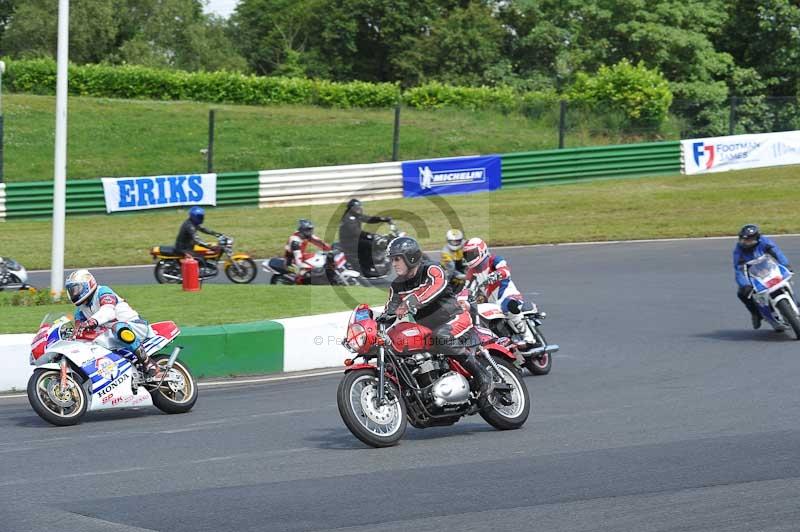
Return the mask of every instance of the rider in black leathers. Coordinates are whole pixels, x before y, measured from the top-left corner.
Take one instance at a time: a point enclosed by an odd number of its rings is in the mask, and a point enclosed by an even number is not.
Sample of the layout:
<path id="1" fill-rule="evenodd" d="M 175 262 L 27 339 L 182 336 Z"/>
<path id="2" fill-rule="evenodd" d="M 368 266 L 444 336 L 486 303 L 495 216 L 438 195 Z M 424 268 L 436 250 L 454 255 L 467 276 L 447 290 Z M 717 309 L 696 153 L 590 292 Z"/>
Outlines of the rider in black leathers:
<path id="1" fill-rule="evenodd" d="M 339 243 L 342 250 L 345 254 L 352 269 L 360 272 L 366 276 L 375 276 L 377 273 L 374 268 L 372 256 L 375 237 L 374 233 L 362 231 L 362 222 L 371 224 L 392 221 L 391 217 L 371 216 L 364 214 L 362 205 L 360 200 L 353 198 L 348 202 L 346 210 L 341 219 L 339 229 Z"/>
<path id="2" fill-rule="evenodd" d="M 175 248 L 176 253 L 181 254 L 189 254 L 200 260 L 203 265 L 206 262 L 202 255 L 193 251 L 195 244 L 211 249 L 214 245 L 204 242 L 197 235 L 197 231 L 217 237 L 221 236 L 222 234 L 206 228 L 200 224 L 203 224 L 205 211 L 200 207 L 192 207 L 189 212 L 189 216 L 182 224 L 176 239 Z"/>
<path id="3" fill-rule="evenodd" d="M 390 288 L 384 316 L 396 315 L 400 319 L 410 312 L 414 317 L 415 321 L 431 330 L 433 344 L 432 351 L 456 358 L 475 378 L 478 389 L 481 393 L 479 397 L 479 406 L 484 407 L 489 403 L 488 399 L 494 387 L 493 379 L 487 370 L 476 360 L 475 350 L 479 343 L 469 311 L 464 309 L 458 302 L 447 281 L 445 272 L 441 266 L 423 260 L 423 253 L 417 241 L 409 237 L 398 237 L 391 242 L 387 251 L 397 275 Z"/>

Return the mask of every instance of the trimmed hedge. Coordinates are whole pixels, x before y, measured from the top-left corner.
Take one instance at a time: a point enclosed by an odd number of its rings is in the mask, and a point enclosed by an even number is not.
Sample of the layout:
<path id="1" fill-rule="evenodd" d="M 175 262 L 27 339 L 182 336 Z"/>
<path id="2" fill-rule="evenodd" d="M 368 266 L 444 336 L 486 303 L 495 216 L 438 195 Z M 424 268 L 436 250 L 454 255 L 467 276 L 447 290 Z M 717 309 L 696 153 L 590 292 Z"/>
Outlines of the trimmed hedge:
<path id="1" fill-rule="evenodd" d="M 306 104 L 342 108 L 365 107 L 392 107 L 400 101 L 413 108 L 426 109 L 453 107 L 470 110 L 495 109 L 503 112 L 520 111 L 531 117 L 538 117 L 557 110 L 559 99 L 567 99 L 577 102 L 605 103 L 619 108 L 633 121 L 656 123 L 663 120 L 672 97 L 667 84 L 658 73 L 626 64 L 604 68 L 594 77 L 578 76 L 579 83 L 566 94 L 560 95 L 553 91 L 520 93 L 509 87 L 459 87 L 433 82 L 406 90 L 401 94 L 398 84 L 354 81 L 345 83 L 299 78 L 250 76 L 222 71 L 209 73 L 154 69 L 140 66 L 69 65 L 69 91 L 72 95 L 135 99 L 180 100 L 257 105 L 276 104 Z M 6 77 L 11 91 L 50 95 L 54 94 L 56 85 L 56 63 L 49 59 L 9 61 Z"/>
<path id="2" fill-rule="evenodd" d="M 69 67 L 69 93 L 73 95 L 133 99 L 184 100 L 244 104 L 306 104 L 345 108 L 358 107 L 387 107 L 395 105 L 399 99 L 399 86 L 389 83 L 369 83 L 361 82 L 335 83 L 330 81 L 295 78 L 250 76 L 226 72 L 190 72 L 156 69 L 138 66 L 71 65 Z M 56 86 L 56 63 L 48 58 L 23 61 L 9 61 L 6 76 L 11 91 L 48 95 L 54 94 Z"/>

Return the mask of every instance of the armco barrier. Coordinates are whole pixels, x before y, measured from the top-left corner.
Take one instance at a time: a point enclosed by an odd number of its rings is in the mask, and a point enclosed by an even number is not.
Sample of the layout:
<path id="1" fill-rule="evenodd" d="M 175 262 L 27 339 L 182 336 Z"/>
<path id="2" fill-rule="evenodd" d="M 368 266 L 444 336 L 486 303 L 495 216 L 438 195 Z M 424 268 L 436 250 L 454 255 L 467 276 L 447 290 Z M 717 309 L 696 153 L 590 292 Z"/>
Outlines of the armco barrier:
<path id="1" fill-rule="evenodd" d="M 675 174 L 680 173 L 680 141 L 663 142 L 553 150 L 506 154 L 501 155 L 503 187 L 526 186 L 577 181 L 586 179 Z"/>
<path id="2" fill-rule="evenodd" d="M 0 183 L 0 222 L 5 218 L 6 213 L 5 204 L 5 183 Z"/>
<path id="3" fill-rule="evenodd" d="M 181 358 L 188 365 L 195 377 L 214 377 L 281 372 L 284 367 L 284 332 L 282 324 L 273 321 L 263 321 L 250 323 L 203 327 L 184 327 L 174 344 L 184 346 Z M 34 335 L 30 334 L 0 335 L 0 392 L 13 390 L 24 391 L 34 368 L 29 365 L 30 345 Z M 172 350 L 170 345 L 165 352 Z"/>
<path id="4" fill-rule="evenodd" d="M 259 201 L 260 207 L 337 203 L 348 199 L 357 193 L 360 199 L 371 200 L 397 198 L 402 197 L 402 175 L 400 162 L 381 163 L 264 171 L 260 172 Z"/>
<path id="5" fill-rule="evenodd" d="M 52 216 L 53 181 L 43 182 L 7 183 L 5 188 L 6 218 L 37 217 Z M 245 205 L 258 205 L 259 172 L 239 172 L 237 173 L 218 174 L 217 197 L 217 206 Z M 101 179 L 87 179 L 85 180 L 68 180 L 66 188 L 66 214 L 106 213 L 105 202 Z"/>

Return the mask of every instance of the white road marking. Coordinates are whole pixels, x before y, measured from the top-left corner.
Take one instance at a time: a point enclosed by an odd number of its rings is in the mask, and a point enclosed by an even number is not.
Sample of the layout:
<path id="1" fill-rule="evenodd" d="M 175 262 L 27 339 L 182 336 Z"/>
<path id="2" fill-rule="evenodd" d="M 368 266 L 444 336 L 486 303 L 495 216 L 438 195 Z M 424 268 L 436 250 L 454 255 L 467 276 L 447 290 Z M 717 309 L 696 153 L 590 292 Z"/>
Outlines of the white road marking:
<path id="1" fill-rule="evenodd" d="M 201 387 L 226 386 L 236 386 L 250 384 L 280 381 L 331 375 L 342 373 L 343 367 L 335 370 L 327 370 L 318 372 L 295 375 L 290 375 L 266 377 L 224 381 L 200 382 L 197 384 Z M 11 395 L 0 395 L 0 399 L 15 398 L 22 398 L 28 396 L 25 394 L 13 394 Z"/>

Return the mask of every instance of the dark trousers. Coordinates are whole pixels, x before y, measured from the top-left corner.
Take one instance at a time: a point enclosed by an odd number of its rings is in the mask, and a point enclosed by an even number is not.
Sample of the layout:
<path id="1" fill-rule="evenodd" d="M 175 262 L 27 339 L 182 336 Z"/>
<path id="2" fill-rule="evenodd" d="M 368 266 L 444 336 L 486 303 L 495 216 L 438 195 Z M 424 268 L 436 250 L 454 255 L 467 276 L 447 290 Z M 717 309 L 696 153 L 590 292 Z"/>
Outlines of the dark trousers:
<path id="1" fill-rule="evenodd" d="M 755 302 L 751 297 L 747 297 L 747 294 L 751 291 L 746 287 L 740 287 L 736 295 L 745 306 L 751 314 L 760 315 L 760 312 Z"/>

